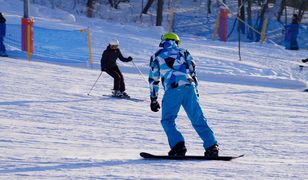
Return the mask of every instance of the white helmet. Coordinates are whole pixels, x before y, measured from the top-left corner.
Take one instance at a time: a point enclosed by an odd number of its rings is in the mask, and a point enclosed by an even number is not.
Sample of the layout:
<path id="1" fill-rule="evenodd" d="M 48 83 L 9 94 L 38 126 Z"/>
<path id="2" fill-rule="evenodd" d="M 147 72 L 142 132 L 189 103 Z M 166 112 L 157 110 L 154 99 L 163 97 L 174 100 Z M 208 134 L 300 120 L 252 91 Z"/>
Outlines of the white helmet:
<path id="1" fill-rule="evenodd" d="M 109 44 L 109 45 L 114 46 L 119 46 L 119 41 L 116 39 L 114 39 L 110 41 Z"/>

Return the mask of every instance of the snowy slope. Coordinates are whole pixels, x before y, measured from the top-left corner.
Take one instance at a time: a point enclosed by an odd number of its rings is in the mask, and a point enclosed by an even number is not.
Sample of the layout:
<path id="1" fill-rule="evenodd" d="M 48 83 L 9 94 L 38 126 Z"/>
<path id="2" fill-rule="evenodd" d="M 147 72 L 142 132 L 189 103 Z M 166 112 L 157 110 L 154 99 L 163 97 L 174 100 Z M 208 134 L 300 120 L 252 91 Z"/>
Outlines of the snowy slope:
<path id="1" fill-rule="evenodd" d="M 219 141 L 222 155 L 245 154 L 245 157 L 229 162 L 200 162 L 146 161 L 139 158 L 139 152 L 146 151 L 162 154 L 168 152 L 167 140 L 160 124 L 160 113 L 150 112 L 147 84 L 132 63 L 118 63 L 124 73 L 127 91 L 131 96 L 145 100 L 142 102 L 135 102 L 124 100 L 115 100 L 100 95 L 109 94 L 112 87 L 112 79 L 104 73 L 89 97 L 87 93 L 100 73 L 98 69 L 100 55 L 110 38 L 116 37 L 120 40 L 122 52 L 126 56 L 131 55 L 145 77 L 150 55 L 156 51 L 160 36 L 165 30 L 156 28 L 143 28 L 74 16 L 75 24 L 66 18 L 58 19 L 57 23 L 49 17 L 52 13 L 46 9 L 35 17 L 39 26 L 48 28 L 61 29 L 85 27 L 90 26 L 93 33 L 94 68 L 64 66 L 48 61 L 48 55 L 45 62 L 29 61 L 25 60 L 25 54 L 21 53 L 15 58 L 18 47 L 8 46 L 9 58 L 0 58 L 0 129 L 0 179 L 249 179 L 307 179 L 308 159 L 307 127 L 308 111 L 308 94 L 301 91 L 306 87 L 308 70 L 299 71 L 297 61 L 307 56 L 307 50 L 290 52 L 269 44 L 243 43 L 242 61 L 238 60 L 236 43 L 225 43 L 192 37 L 183 37 L 183 47 L 188 48 L 198 64 L 198 73 L 200 81 L 200 102 L 204 109 L 205 114 Z M 186 139 L 188 154 L 203 154 L 202 143 L 182 110 L 178 117 L 178 125 Z M 3 11 L 12 21 L 21 15 L 16 1 L 0 0 L 4 2 L 10 2 Z M 159 92 L 162 98 L 163 91 Z"/>
<path id="2" fill-rule="evenodd" d="M 1 119 L 0 144 L 0 178 L 19 179 L 83 179 L 96 178 L 134 179 L 138 178 L 177 179 L 196 179 L 200 178 L 237 179 L 255 178 L 260 179 L 307 179 L 307 124 L 308 112 L 307 93 L 295 90 L 256 86 L 238 85 L 230 83 L 220 83 L 201 81 L 200 86 L 201 95 L 200 100 L 210 124 L 215 132 L 220 143 L 221 154 L 228 155 L 245 153 L 245 157 L 231 162 L 181 162 L 159 161 L 154 162 L 142 160 L 138 155 L 140 151 L 148 151 L 156 153 L 166 153 L 168 149 L 167 141 L 160 125 L 160 113 L 154 113 L 149 110 L 148 92 L 144 82 L 138 74 L 126 73 L 127 90 L 131 96 L 146 99 L 144 103 L 110 99 L 100 95 L 109 93 L 112 81 L 105 73 L 90 97 L 86 95 L 98 73 L 97 71 L 42 63 L 21 61 L 8 58 L 1 58 L 0 64 L 1 70 L 1 90 L 0 115 Z M 199 154 L 203 153 L 201 141 L 193 130 L 182 110 L 178 118 L 178 124 L 186 139 L 189 154 Z"/>

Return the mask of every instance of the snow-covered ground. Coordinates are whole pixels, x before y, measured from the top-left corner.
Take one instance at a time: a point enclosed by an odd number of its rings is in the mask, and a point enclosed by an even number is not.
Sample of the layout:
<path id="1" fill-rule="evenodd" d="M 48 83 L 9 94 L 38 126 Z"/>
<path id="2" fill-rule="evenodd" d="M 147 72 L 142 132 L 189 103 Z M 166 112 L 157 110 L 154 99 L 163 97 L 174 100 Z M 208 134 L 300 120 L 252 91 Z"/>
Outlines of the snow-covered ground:
<path id="1" fill-rule="evenodd" d="M 169 151 L 165 135 L 160 125 L 160 113 L 153 113 L 149 106 L 149 94 L 146 82 L 132 63 L 119 63 L 124 75 L 128 94 L 145 101 L 137 102 L 110 98 L 102 95 L 110 93 L 113 81 L 105 72 L 89 96 L 87 94 L 100 72 L 98 68 L 100 55 L 110 39 L 115 38 L 120 40 L 123 56 L 132 56 L 145 77 L 150 56 L 157 50 L 160 36 L 166 30 L 159 28 L 147 28 L 113 23 L 65 14 L 60 18 L 53 16 L 49 9 L 35 13 L 36 24 L 41 27 L 66 30 L 71 28 L 90 27 L 93 35 L 94 67 L 72 66 L 63 66 L 60 62 L 54 63 L 49 60 L 49 54 L 56 53 L 52 48 L 48 54 L 43 53 L 39 56 L 47 59 L 33 59 L 28 63 L 25 54 L 12 44 L 7 45 L 9 58 L 0 58 L 0 179 L 250 179 L 308 179 L 308 157 L 308 93 L 301 91 L 306 88 L 308 69 L 298 70 L 298 60 L 307 58 L 308 50 L 288 51 L 272 44 L 242 43 L 242 61 L 238 60 L 237 43 L 226 43 L 188 36 L 182 37 L 182 47 L 188 48 L 197 63 L 200 82 L 200 100 L 206 116 L 220 143 L 221 155 L 232 155 L 245 154 L 245 157 L 229 162 L 205 161 L 152 161 L 144 160 L 139 157 L 139 152 L 146 151 L 164 155 Z M 202 144 L 182 109 L 178 117 L 177 123 L 185 138 L 189 154 L 203 154 Z M 19 23 L 21 14 L 19 0 L 0 0 L 1 3 L 7 2 L 2 11 L 9 21 Z M 39 5 L 34 9 L 41 9 Z M 160 99 L 163 93 L 161 88 Z"/>

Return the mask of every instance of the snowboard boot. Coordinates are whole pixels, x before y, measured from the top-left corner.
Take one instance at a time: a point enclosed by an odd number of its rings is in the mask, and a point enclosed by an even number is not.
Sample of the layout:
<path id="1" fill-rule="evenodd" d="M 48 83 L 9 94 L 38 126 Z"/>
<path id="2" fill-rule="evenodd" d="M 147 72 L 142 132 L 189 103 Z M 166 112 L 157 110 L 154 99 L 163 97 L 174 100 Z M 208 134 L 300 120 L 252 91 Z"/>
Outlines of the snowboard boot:
<path id="1" fill-rule="evenodd" d="M 187 151 L 186 146 L 185 148 L 185 143 L 186 142 L 182 141 L 178 143 L 168 152 L 168 156 L 173 157 L 184 157 Z"/>
<path id="2" fill-rule="evenodd" d="M 219 149 L 218 145 L 216 144 L 213 145 L 206 149 L 205 153 L 204 151 L 204 156 L 209 157 L 218 157 Z"/>

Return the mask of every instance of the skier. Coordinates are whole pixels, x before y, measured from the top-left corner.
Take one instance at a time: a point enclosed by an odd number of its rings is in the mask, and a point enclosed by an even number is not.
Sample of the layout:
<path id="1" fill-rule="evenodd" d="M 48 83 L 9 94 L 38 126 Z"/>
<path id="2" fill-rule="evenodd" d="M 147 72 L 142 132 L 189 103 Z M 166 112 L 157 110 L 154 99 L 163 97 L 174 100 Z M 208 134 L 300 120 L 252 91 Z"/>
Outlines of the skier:
<path id="1" fill-rule="evenodd" d="M 181 106 L 184 108 L 195 130 L 203 141 L 203 146 L 205 149 L 204 155 L 210 157 L 217 157 L 219 150 L 218 145 L 213 132 L 207 124 L 207 120 L 204 116 L 198 99 L 199 97 L 197 88 L 198 84 L 195 69 L 195 63 L 190 54 L 187 50 L 178 47 L 180 40 L 177 34 L 171 33 L 167 33 L 162 36 L 160 45 L 161 49 L 156 52 L 150 59 L 149 84 L 150 88 L 151 110 L 156 113 L 160 108 L 160 104 L 157 100 L 158 96 L 160 77 L 165 91 L 162 101 L 162 115 L 161 124 L 167 136 L 169 145 L 171 149 L 167 155 L 180 157 L 185 156 L 187 150 L 185 146 L 184 138 L 176 127 L 175 120 Z"/>
<path id="2" fill-rule="evenodd" d="M 122 61 L 125 62 L 129 62 L 133 60 L 133 59 L 130 55 L 128 58 L 124 58 L 119 48 L 119 41 L 117 40 L 112 40 L 109 44 L 104 52 L 103 52 L 101 60 L 101 71 L 104 71 L 111 76 L 114 80 L 114 85 L 112 95 L 118 97 L 125 97 L 129 98 L 129 96 L 125 91 L 125 87 L 124 78 L 116 62 L 118 58 Z"/>
<path id="3" fill-rule="evenodd" d="M 6 50 L 3 42 L 4 40 L 4 39 L 6 32 L 6 23 L 5 25 L 6 20 L 3 16 L 1 12 L 0 13 L 0 56 L 5 57 L 7 57 L 8 56 L 6 52 Z"/>
<path id="4" fill-rule="evenodd" d="M 297 40 L 297 38 L 299 31 L 299 20 L 297 14 L 293 14 L 292 21 L 292 23 L 286 26 L 285 27 L 286 31 L 285 40 L 286 49 L 293 50 L 298 50 L 299 48 Z"/>

